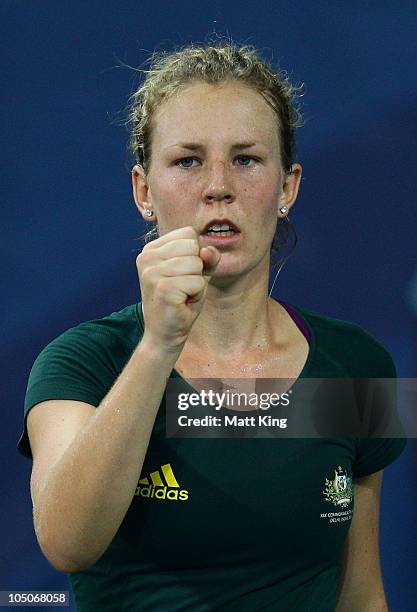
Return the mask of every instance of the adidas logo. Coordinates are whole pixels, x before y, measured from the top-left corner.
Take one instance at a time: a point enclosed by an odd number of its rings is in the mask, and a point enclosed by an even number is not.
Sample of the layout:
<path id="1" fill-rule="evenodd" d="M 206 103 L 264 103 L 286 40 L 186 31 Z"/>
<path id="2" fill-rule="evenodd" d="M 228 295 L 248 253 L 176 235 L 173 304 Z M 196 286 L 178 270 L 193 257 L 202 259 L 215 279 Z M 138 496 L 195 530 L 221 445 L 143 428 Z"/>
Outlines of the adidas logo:
<path id="1" fill-rule="evenodd" d="M 141 478 L 138 483 L 135 493 L 136 496 L 141 496 L 147 498 L 154 498 L 162 500 L 183 501 L 188 499 L 188 491 L 181 488 L 176 479 L 170 464 L 169 463 L 164 465 L 158 470 L 150 473 L 150 478 Z M 165 484 L 162 478 L 161 471 L 165 480 Z"/>

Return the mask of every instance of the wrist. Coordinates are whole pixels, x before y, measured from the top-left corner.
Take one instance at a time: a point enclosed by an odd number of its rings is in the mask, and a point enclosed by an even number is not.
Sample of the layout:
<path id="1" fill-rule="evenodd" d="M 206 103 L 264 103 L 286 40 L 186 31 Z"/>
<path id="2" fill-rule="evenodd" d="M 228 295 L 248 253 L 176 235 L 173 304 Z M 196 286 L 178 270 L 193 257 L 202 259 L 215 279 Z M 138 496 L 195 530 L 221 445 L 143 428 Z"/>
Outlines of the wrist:
<path id="1" fill-rule="evenodd" d="M 183 345 L 178 347 L 168 347 L 162 346 L 160 342 L 145 332 L 138 346 L 142 352 L 146 355 L 147 359 L 169 366 L 174 366 L 183 348 Z"/>

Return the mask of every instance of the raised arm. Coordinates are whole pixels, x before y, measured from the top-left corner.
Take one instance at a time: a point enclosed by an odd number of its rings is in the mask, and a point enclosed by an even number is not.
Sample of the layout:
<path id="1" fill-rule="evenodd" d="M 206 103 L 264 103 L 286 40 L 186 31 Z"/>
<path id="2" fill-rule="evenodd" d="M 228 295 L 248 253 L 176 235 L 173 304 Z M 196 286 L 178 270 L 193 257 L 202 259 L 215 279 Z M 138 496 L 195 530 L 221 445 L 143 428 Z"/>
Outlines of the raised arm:
<path id="1" fill-rule="evenodd" d="M 132 500 L 145 456 L 155 419 L 173 363 L 143 341 L 139 345 L 114 385 L 98 408 L 79 402 L 52 400 L 35 405 L 28 414 L 27 424 L 33 457 L 31 485 L 35 531 L 41 548 L 48 560 L 57 570 L 68 573 L 79 571 L 93 564 L 103 553 L 111 542 L 125 515 Z"/>
<path id="2" fill-rule="evenodd" d="M 174 230 L 146 246 L 138 257 L 137 263 L 144 306 L 145 334 L 118 378 L 97 409 L 87 403 L 55 400 L 40 403 L 32 407 L 27 419 L 28 431 L 34 462 L 31 483 L 35 529 L 39 543 L 45 555 L 55 568 L 66 573 L 72 573 L 89 567 L 102 555 L 115 535 L 131 503 L 138 481 L 156 417 L 169 376 L 181 352 L 192 326 L 202 307 L 208 283 L 220 257 L 218 252 L 204 249 L 201 258 L 197 234 L 192 227 Z"/>

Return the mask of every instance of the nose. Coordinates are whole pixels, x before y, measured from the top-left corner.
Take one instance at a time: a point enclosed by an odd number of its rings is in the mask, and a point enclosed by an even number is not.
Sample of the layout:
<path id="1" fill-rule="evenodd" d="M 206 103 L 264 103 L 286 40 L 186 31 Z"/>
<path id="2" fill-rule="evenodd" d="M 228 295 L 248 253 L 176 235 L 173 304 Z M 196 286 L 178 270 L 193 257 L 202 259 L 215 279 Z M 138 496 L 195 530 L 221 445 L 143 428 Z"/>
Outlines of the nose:
<path id="1" fill-rule="evenodd" d="M 203 202 L 208 203 L 224 200 L 231 203 L 234 199 L 234 193 L 229 174 L 226 168 L 225 162 L 218 160 L 212 163 L 209 168 L 207 173 L 206 182 L 202 194 Z"/>

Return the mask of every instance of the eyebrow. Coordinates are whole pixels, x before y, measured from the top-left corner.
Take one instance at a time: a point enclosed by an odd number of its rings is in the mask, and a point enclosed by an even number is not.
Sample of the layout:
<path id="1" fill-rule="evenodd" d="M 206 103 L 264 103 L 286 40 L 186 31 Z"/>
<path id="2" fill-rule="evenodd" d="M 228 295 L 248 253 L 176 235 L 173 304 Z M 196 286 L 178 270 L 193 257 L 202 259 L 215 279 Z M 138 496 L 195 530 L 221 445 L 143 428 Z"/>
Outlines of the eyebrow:
<path id="1" fill-rule="evenodd" d="M 198 151 L 204 149 L 203 145 L 196 143 L 176 143 L 167 148 L 177 147 L 193 151 Z M 238 150 L 251 148 L 257 145 L 262 143 L 252 142 L 246 142 L 244 143 L 235 143 L 231 146 L 233 150 Z"/>

